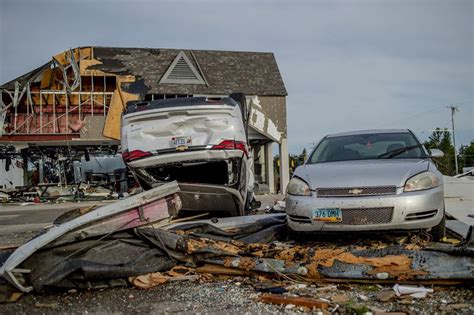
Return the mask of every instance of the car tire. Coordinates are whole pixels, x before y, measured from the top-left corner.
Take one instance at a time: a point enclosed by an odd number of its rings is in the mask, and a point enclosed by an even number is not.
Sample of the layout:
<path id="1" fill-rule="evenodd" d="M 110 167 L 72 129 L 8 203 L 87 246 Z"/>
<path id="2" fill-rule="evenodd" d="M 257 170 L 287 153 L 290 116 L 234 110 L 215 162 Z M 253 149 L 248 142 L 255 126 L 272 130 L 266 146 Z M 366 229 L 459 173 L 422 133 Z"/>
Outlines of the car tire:
<path id="1" fill-rule="evenodd" d="M 445 237 L 446 233 L 445 220 L 444 211 L 443 213 L 443 217 L 439 224 L 435 225 L 437 226 L 432 227 L 429 233 L 431 235 L 432 241 L 438 242 L 442 240 Z"/>

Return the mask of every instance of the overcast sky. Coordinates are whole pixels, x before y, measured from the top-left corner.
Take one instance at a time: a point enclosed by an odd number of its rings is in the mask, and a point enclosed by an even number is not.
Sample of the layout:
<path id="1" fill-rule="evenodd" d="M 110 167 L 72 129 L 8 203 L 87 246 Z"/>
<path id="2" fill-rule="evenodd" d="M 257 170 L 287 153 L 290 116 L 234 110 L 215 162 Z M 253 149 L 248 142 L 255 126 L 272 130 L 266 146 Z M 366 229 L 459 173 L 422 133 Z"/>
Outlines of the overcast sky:
<path id="1" fill-rule="evenodd" d="M 474 120 L 473 99 L 474 77 L 473 0 L 427 0 L 289 1 L 150 1 L 0 0 L 0 82 L 4 83 L 46 62 L 54 55 L 71 47 L 92 45 L 105 46 L 266 51 L 274 52 L 289 94 L 287 100 L 288 129 L 290 152 L 300 153 L 304 146 L 308 148 L 326 134 L 350 130 L 380 128 L 410 128 L 421 138 L 425 140 L 435 127 L 450 128 L 450 113 L 446 106 L 459 105 L 460 112 L 455 117 L 457 142 L 466 144 L 474 139 Z"/>

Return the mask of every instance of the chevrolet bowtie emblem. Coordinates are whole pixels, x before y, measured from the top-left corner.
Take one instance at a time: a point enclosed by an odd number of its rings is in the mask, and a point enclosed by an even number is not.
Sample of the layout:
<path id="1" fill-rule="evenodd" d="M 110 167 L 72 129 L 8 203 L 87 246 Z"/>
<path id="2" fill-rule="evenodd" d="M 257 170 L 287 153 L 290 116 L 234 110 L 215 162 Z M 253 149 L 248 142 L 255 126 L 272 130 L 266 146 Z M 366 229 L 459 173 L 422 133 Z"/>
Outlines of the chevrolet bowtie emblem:
<path id="1" fill-rule="evenodd" d="M 362 193 L 364 191 L 361 189 L 350 189 L 352 190 L 348 190 L 348 193 L 353 195 L 357 195 Z"/>

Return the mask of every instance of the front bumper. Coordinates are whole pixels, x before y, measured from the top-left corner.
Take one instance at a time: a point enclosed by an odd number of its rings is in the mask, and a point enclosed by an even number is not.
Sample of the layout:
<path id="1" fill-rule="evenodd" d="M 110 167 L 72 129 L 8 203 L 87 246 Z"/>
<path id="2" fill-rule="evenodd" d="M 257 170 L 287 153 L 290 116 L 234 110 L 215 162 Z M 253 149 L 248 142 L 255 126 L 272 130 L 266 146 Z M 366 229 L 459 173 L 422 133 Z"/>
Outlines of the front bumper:
<path id="1" fill-rule="evenodd" d="M 317 198 L 314 192 L 309 196 L 299 196 L 287 195 L 286 202 L 286 211 L 288 215 L 288 223 L 290 228 L 295 231 L 305 231 L 309 232 L 318 231 L 366 231 L 389 230 L 413 230 L 430 228 L 440 223 L 444 215 L 444 202 L 443 185 L 432 189 L 415 192 L 403 192 L 403 188 L 398 188 L 396 195 L 384 196 L 358 197 Z M 390 219 L 385 223 L 370 224 L 362 223 L 345 224 L 337 223 L 316 221 L 312 220 L 312 209 L 337 208 L 342 209 L 342 215 L 344 221 L 344 210 L 349 209 L 352 214 L 357 213 L 359 210 L 364 217 L 364 209 L 373 213 L 379 209 L 393 208 Z"/>

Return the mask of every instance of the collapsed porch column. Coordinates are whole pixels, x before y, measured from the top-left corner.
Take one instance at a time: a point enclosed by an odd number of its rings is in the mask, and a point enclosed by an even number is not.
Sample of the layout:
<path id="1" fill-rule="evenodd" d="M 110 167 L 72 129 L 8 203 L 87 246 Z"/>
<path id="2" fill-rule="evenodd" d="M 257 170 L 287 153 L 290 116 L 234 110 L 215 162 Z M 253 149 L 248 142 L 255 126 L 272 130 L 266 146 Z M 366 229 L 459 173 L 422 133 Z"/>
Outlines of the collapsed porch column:
<path id="1" fill-rule="evenodd" d="M 266 181 L 269 187 L 269 193 L 271 194 L 275 193 L 274 171 L 273 156 L 273 142 L 268 142 L 270 143 L 265 144 L 265 150 L 264 148 L 265 156 L 265 167 Z"/>
<path id="2" fill-rule="evenodd" d="M 280 164 L 280 193 L 284 194 L 286 192 L 286 188 L 289 181 L 289 164 L 288 147 L 287 138 L 281 138 L 281 142 L 279 146 Z"/>

